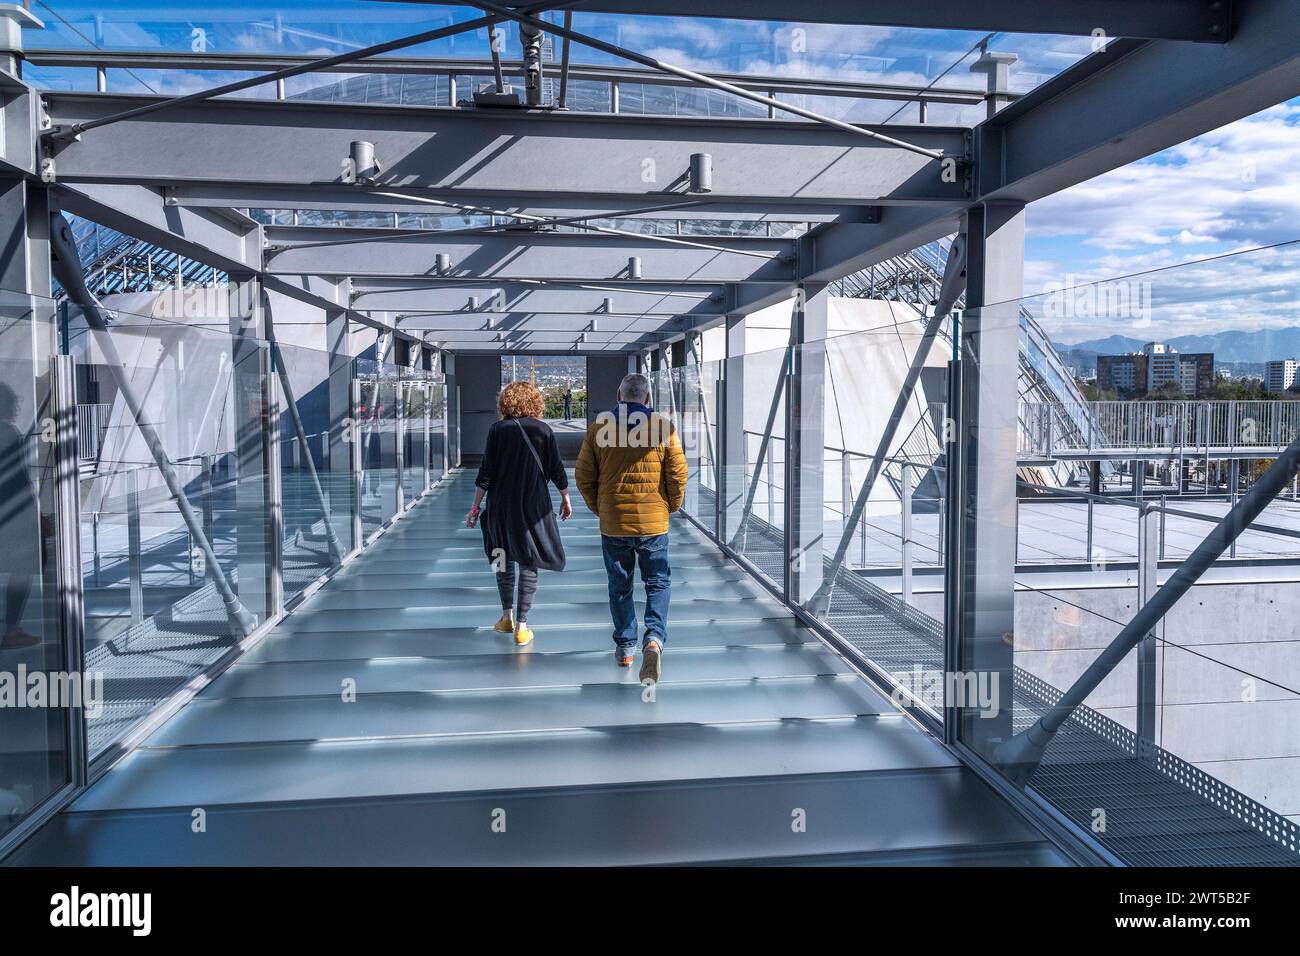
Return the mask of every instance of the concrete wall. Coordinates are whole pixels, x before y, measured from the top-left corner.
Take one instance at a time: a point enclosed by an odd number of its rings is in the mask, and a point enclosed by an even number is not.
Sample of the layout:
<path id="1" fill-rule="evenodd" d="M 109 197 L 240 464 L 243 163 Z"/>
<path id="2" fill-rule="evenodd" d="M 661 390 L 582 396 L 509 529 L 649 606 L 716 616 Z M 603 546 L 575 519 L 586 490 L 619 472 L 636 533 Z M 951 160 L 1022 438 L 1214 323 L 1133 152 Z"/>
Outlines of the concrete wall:
<path id="1" fill-rule="evenodd" d="M 609 356 L 589 356 L 587 360 L 587 420 L 590 424 L 600 412 L 610 408 L 615 404 L 617 389 L 628 368 L 627 356 L 621 354 Z"/>
<path id="2" fill-rule="evenodd" d="M 501 386 L 501 360 L 499 356 L 461 354 L 456 357 L 456 377 L 461 401 L 461 443 L 462 461 L 467 464 L 476 463 L 484 448 L 487 432 L 492 423 L 497 420 L 496 402 Z"/>
<path id="3" fill-rule="evenodd" d="M 1157 742 L 1164 748 L 1285 816 L 1300 820 L 1300 696 L 1292 691 L 1300 687 L 1300 585 L 1276 581 L 1264 583 L 1217 583 L 1195 586 L 1168 614 L 1157 663 Z M 1050 592 L 1017 590 L 1015 664 L 1065 691 L 1121 628 L 1114 621 L 1127 622 L 1136 611 L 1136 587 L 1060 588 Z M 1087 700 L 1088 706 L 1135 730 L 1136 658 L 1132 652 Z M 939 613 L 940 594 L 918 595 L 913 603 L 933 616 Z"/>

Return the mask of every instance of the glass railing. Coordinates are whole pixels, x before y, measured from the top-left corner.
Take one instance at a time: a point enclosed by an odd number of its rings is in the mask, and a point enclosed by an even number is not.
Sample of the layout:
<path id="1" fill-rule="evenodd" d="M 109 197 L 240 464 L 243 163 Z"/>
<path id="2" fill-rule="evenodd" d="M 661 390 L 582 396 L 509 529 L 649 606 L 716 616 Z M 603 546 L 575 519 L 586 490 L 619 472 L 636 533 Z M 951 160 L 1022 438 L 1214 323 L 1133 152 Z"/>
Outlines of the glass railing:
<path id="1" fill-rule="evenodd" d="M 0 497 L 0 584 L 4 610 L 3 632 L 0 636 L 0 681 L 4 682 L 0 721 L 0 839 L 72 785 L 75 758 L 71 709 L 31 695 L 36 680 L 51 688 L 69 685 L 59 678 L 72 678 L 73 688 L 80 680 L 81 669 L 71 660 L 62 629 L 57 598 L 60 548 L 56 533 L 55 472 L 50 351 L 54 307 L 52 302 L 0 292 L 0 473 L 3 477 L 3 493 Z M 95 697 L 94 685 L 85 688 Z"/>
<path id="2" fill-rule="evenodd" d="M 909 362 L 921 340 L 920 329 L 893 325 L 840 335 L 797 349 L 777 348 L 654 374 L 657 408 L 669 406 L 669 381 L 693 476 L 685 508 L 705 530 L 733 549 L 768 584 L 818 619 L 844 650 L 869 667 L 907 703 L 940 720 L 943 699 L 927 692 L 916 672 L 941 673 L 943 665 L 944 581 L 946 518 L 944 450 L 947 351 L 932 348 L 912 398 L 891 427 L 890 409 L 907 369 L 895 366 L 900 352 Z M 802 450 L 798 468 L 787 469 L 787 397 L 794 368 L 801 372 L 804 403 L 794 411 L 794 424 L 805 443 L 811 435 L 820 444 L 820 468 L 816 451 Z M 792 509 L 791 478 L 799 482 L 801 509 Z M 801 578 L 797 595 L 789 590 L 795 577 Z M 786 527 L 796 513 L 803 527 Z"/>
<path id="3" fill-rule="evenodd" d="M 446 387 L 440 375 L 312 348 L 310 327 L 293 326 L 294 345 L 257 339 L 242 316 L 175 313 L 84 312 L 65 303 L 1 293 L 0 438 L 6 439 L 6 516 L 3 525 L 5 623 L 0 642 L 0 673 L 44 674 L 52 687 L 85 682 L 85 706 L 79 710 L 56 701 L 24 709 L 0 708 L 0 836 L 73 781 L 72 766 L 98 767 L 130 746 L 169 702 L 236 656 L 247 638 L 263 632 L 312 585 L 342 564 L 372 534 L 426 492 L 449 468 Z M 66 537 L 55 531 L 69 521 Z"/>
<path id="4" fill-rule="evenodd" d="M 963 396 L 980 404 L 980 428 L 956 431 L 967 443 L 960 500 L 964 502 L 958 656 L 950 701 L 961 746 L 1053 808 L 1115 860 L 1135 864 L 1299 864 L 1300 678 L 1295 652 L 1300 574 L 1300 508 L 1290 447 L 1295 440 L 1291 396 L 1265 393 L 1264 364 L 1291 357 L 1290 339 L 1297 301 L 1289 279 L 1300 266 L 1300 244 L 1290 243 L 1047 294 L 963 315 Z M 1136 378 L 1130 398 L 1114 398 L 1109 384 L 1086 380 L 1079 387 L 1106 399 L 1088 404 L 1089 434 L 1063 435 L 1062 422 L 1079 418 L 1044 402 L 1014 411 L 1015 395 L 999 383 L 998 366 L 977 363 L 1011 338 L 1007 326 L 1020 306 L 1041 317 L 1045 333 L 1062 342 L 1127 337 L 1111 350 L 1142 373 L 1153 354 L 1182 367 L 1176 382 Z M 1179 359 L 1178 338 L 1190 314 L 1204 317 L 1186 362 Z M 1027 431 L 1014 442 L 984 426 L 1013 418 Z M 1219 348 L 1212 365 L 1234 373 L 1205 381 L 1201 354 Z M 1068 481 L 1047 465 L 1056 460 L 1083 464 Z M 1173 338 L 1173 353 L 1142 345 Z"/>

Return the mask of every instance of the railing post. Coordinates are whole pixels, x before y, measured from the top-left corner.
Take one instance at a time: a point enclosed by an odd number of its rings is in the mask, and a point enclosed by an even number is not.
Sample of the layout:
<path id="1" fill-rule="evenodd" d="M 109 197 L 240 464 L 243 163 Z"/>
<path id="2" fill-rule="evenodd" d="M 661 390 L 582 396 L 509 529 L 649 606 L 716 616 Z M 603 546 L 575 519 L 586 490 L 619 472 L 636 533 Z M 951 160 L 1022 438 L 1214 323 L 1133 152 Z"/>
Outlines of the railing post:
<path id="1" fill-rule="evenodd" d="M 433 386 L 426 382 L 421 385 L 422 405 L 423 431 L 422 463 L 423 467 L 423 492 L 427 493 L 432 487 L 431 461 L 432 449 L 431 403 Z"/>
<path id="2" fill-rule="evenodd" d="M 359 548 L 365 545 L 363 517 L 364 500 L 363 495 L 363 465 L 364 439 L 361 421 L 358 416 L 361 405 L 361 380 L 354 377 L 349 382 L 351 412 L 349 416 L 352 426 L 344 433 L 348 436 L 350 481 L 352 489 L 352 507 L 351 512 L 353 548 Z"/>
<path id="3" fill-rule="evenodd" d="M 1230 508 L 1235 508 L 1238 501 L 1240 478 L 1240 460 L 1232 457 L 1229 461 L 1228 475 Z M 1230 558 L 1237 558 L 1237 540 L 1234 538 L 1230 547 Z"/>
<path id="4" fill-rule="evenodd" d="M 395 515 L 400 514 L 406 507 L 405 492 L 405 434 L 407 383 L 398 372 L 399 377 L 395 380 L 394 429 L 395 495 Z"/>
<path id="5" fill-rule="evenodd" d="M 1139 739 L 1139 756 L 1145 756 L 1142 743 L 1154 745 L 1156 733 L 1157 648 L 1158 634 L 1164 628 L 1161 621 L 1137 645 L 1137 735 Z M 1161 546 L 1161 527 L 1163 520 L 1163 510 L 1157 515 L 1155 509 L 1145 505 L 1139 513 L 1138 565 L 1139 565 L 1137 607 L 1145 606 L 1155 594 L 1158 586 L 1158 551 Z"/>
<path id="6" fill-rule="evenodd" d="M 765 480 L 767 487 L 767 523 L 774 525 L 775 521 L 774 480 L 775 471 L 774 464 L 774 456 L 770 449 L 766 457 Z"/>
<path id="7" fill-rule="evenodd" d="M 1094 512 L 1095 500 L 1090 496 L 1087 500 L 1086 529 L 1086 544 L 1085 561 L 1090 563 L 1093 559 L 1094 523 Z"/>
<path id="8" fill-rule="evenodd" d="M 99 536 L 100 514 L 99 510 L 92 512 L 92 555 L 94 582 L 96 587 L 100 587 L 101 573 L 101 560 L 99 544 Z"/>
<path id="9" fill-rule="evenodd" d="M 911 604 L 913 587 L 912 510 L 912 486 L 913 482 L 910 465 L 904 462 L 901 466 L 901 485 L 902 501 L 901 522 L 902 538 L 901 555 L 902 599 L 905 604 Z"/>
<path id="10" fill-rule="evenodd" d="M 59 619 L 68 671 L 78 672 L 84 669 L 84 583 L 81 549 L 81 506 L 75 364 L 72 356 L 61 354 L 50 358 L 51 386 L 51 402 L 55 415 L 54 484 L 57 573 L 56 582 L 59 605 Z M 74 703 L 68 725 L 71 778 L 74 785 L 84 784 L 86 773 L 85 724 L 81 706 Z M 28 546 L 30 542 L 11 542 L 12 546 Z"/>
<path id="11" fill-rule="evenodd" d="M 126 509 L 128 540 L 128 566 L 130 611 L 132 626 L 143 624 L 144 616 L 140 514 L 137 469 L 128 469 L 124 474 L 124 482 L 126 486 Z"/>
<path id="12" fill-rule="evenodd" d="M 1160 497 L 1158 560 L 1162 560 L 1165 558 L 1166 534 L 1166 520 L 1167 496 L 1163 493 Z"/>
<path id="13" fill-rule="evenodd" d="M 847 449 L 841 449 L 841 495 L 842 527 L 847 529 L 849 521 L 852 493 L 851 460 Z"/>
<path id="14" fill-rule="evenodd" d="M 213 530 L 213 515 L 214 473 L 215 456 L 209 453 L 202 456 L 202 476 L 200 489 L 201 497 L 202 526 L 204 531 L 210 538 Z"/>

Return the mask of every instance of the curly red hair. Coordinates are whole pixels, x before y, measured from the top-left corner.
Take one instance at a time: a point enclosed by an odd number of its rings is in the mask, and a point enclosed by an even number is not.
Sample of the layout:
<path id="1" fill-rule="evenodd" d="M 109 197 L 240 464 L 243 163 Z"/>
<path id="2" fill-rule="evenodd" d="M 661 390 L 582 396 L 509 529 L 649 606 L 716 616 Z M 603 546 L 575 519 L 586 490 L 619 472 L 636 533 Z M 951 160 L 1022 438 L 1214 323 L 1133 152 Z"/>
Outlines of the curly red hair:
<path id="1" fill-rule="evenodd" d="M 514 381 L 505 386 L 499 394 L 497 404 L 498 412 L 503 419 L 523 417 L 542 418 L 545 406 L 543 396 L 536 387 L 526 381 Z"/>

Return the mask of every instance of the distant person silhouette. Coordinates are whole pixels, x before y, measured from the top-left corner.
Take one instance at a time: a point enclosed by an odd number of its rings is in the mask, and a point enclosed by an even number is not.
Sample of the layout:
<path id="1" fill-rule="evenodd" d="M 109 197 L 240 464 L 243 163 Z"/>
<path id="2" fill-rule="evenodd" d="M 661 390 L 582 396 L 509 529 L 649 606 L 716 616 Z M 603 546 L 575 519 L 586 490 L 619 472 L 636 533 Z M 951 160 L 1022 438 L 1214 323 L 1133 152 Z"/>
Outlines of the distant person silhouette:
<path id="1" fill-rule="evenodd" d="M 571 388 L 567 388 L 564 394 L 563 400 L 564 412 L 564 418 L 565 422 L 569 422 L 572 418 L 572 412 L 573 394 Z"/>

